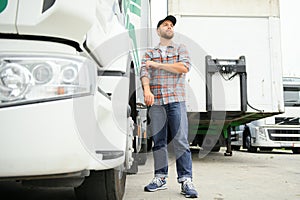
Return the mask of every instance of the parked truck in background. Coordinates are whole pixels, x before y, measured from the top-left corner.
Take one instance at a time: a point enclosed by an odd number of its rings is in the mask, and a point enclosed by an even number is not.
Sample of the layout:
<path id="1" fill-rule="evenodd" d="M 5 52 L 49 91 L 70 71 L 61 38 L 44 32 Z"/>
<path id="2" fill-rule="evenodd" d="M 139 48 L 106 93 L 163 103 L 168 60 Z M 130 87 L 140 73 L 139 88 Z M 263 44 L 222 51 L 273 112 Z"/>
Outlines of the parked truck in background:
<path id="1" fill-rule="evenodd" d="M 300 77 L 283 77 L 283 87 L 285 108 L 285 112 L 281 114 L 254 121 L 250 123 L 245 124 L 232 131 L 232 137 L 233 139 L 232 144 L 234 149 L 240 149 L 241 146 L 246 149 L 250 152 L 257 152 L 257 150 L 263 151 L 267 150 L 270 151 L 275 148 L 280 149 L 282 148 L 293 151 L 293 153 L 300 154 Z"/>

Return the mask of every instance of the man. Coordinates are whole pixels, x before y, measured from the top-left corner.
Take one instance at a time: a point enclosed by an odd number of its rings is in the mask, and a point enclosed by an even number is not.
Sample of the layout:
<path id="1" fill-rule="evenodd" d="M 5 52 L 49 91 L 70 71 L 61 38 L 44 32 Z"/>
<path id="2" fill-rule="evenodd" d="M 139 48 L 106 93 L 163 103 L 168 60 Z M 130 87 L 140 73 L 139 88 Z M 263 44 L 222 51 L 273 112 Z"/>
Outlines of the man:
<path id="1" fill-rule="evenodd" d="M 176 158 L 177 179 L 181 186 L 181 193 L 188 198 L 197 198 L 198 194 L 193 185 L 192 180 L 192 163 L 191 154 L 187 138 L 188 134 L 188 126 L 185 102 L 185 74 L 189 71 L 191 66 L 189 56 L 185 46 L 181 44 L 180 45 L 173 43 L 172 39 L 174 35 L 174 26 L 176 23 L 176 18 L 170 14 L 164 19 L 160 20 L 157 25 L 157 33 L 160 38 L 160 44 L 152 49 L 147 50 L 142 60 L 141 73 L 141 78 L 144 94 L 145 105 L 150 106 L 149 113 L 151 122 L 153 141 L 153 151 L 155 172 L 153 180 L 143 190 L 151 192 L 159 190 L 166 189 L 166 180 L 168 173 L 168 152 L 167 147 L 169 134 L 171 137 Z"/>

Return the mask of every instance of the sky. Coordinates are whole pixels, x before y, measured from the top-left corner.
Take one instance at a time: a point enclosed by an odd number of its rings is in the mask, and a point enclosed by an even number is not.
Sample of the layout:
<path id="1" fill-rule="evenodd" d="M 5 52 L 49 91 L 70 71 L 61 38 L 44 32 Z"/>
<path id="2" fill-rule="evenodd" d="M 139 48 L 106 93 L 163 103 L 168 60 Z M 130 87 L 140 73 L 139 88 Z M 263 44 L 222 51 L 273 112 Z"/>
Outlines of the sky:
<path id="1" fill-rule="evenodd" d="M 280 8 L 281 30 L 281 38 L 283 67 L 283 71 L 288 74 L 288 71 L 292 71 L 300 76 L 300 60 L 298 61 L 300 57 L 300 25 L 299 21 L 300 17 L 300 0 L 280 0 Z"/>
<path id="2" fill-rule="evenodd" d="M 300 75 L 300 21 L 299 23 L 300 15 L 300 0 L 280 0 L 280 13 L 281 35 L 282 57 L 282 63 L 284 75 L 288 73 L 288 72 L 292 72 L 292 74 L 296 74 Z M 152 9 L 157 9 L 152 11 L 153 15 L 152 16 L 152 22 L 156 27 L 156 24 L 159 20 L 164 18 L 167 14 L 167 5 L 166 0 L 151 0 L 152 5 Z"/>

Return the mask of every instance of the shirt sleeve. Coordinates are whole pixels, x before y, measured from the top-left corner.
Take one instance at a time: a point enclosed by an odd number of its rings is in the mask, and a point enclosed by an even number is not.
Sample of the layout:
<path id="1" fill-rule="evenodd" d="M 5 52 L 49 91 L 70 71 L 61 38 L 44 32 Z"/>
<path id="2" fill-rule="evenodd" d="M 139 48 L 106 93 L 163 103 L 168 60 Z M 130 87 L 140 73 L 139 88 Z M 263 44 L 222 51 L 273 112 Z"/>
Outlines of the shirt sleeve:
<path id="1" fill-rule="evenodd" d="M 178 62 L 182 62 L 188 70 L 189 71 L 190 71 L 191 65 L 190 57 L 187 49 L 185 45 L 184 44 L 180 44 L 178 49 L 178 53 L 179 57 Z"/>
<path id="2" fill-rule="evenodd" d="M 151 79 L 151 72 L 150 74 L 151 69 L 147 69 L 146 66 L 146 62 L 150 60 L 151 60 L 151 52 L 147 51 L 142 58 L 141 62 L 140 77 L 140 78 L 147 77 L 150 79 Z"/>

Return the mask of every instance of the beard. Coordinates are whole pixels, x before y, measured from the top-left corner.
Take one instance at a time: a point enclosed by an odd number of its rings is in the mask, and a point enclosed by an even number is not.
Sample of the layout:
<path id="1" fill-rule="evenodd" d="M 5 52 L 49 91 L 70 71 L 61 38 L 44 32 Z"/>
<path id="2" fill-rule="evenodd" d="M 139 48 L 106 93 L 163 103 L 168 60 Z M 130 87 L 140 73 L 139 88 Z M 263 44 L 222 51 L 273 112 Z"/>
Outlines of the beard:
<path id="1" fill-rule="evenodd" d="M 168 32 L 163 32 L 162 34 L 161 32 L 161 37 L 167 39 L 172 39 L 174 37 L 174 33 L 168 34 Z"/>

